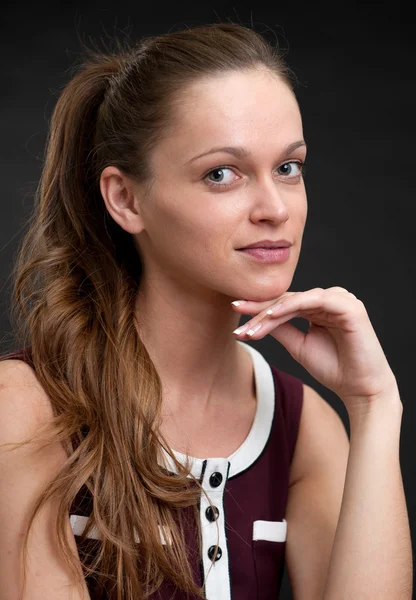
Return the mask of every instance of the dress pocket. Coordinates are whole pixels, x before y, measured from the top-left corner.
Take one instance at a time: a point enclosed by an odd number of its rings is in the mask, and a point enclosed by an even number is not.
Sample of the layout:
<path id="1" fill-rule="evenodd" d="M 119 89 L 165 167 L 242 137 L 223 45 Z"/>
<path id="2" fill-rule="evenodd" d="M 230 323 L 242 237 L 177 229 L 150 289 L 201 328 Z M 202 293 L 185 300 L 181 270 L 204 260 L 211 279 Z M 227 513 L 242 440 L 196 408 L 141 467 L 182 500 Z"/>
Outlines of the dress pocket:
<path id="1" fill-rule="evenodd" d="M 79 537 L 82 535 L 86 527 L 88 521 L 88 517 L 86 516 L 71 514 L 70 517 L 70 523 L 72 530 L 73 534 Z M 172 543 L 172 539 L 165 527 L 159 525 L 159 531 L 161 542 L 164 545 Z M 93 526 L 89 532 L 85 539 L 101 540 L 101 536 L 99 531 L 97 527 Z M 136 532 L 135 539 L 136 543 L 140 543 L 139 537 Z"/>
<path id="2" fill-rule="evenodd" d="M 252 543 L 257 583 L 257 596 L 258 600 L 277 600 L 283 576 L 285 552 L 287 532 L 287 521 L 284 519 L 280 521 L 267 521 L 259 520 L 253 522 L 253 538 Z"/>

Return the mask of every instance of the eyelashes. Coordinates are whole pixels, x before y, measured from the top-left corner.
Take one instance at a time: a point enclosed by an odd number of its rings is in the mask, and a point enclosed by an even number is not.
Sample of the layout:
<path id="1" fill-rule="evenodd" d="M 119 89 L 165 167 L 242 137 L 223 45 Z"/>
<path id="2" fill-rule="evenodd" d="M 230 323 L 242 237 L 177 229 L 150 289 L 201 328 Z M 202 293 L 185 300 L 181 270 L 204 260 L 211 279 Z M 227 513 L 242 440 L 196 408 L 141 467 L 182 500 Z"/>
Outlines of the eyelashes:
<path id="1" fill-rule="evenodd" d="M 216 182 L 208 179 L 209 176 L 215 172 L 227 170 L 234 171 L 233 167 L 226 165 L 221 165 L 212 169 L 203 176 L 203 180 L 207 183 L 208 186 L 215 188 L 225 188 L 234 184 L 234 180 L 230 182 L 226 183 Z M 299 172 L 294 176 L 289 176 L 281 173 L 281 176 L 289 180 L 294 180 L 294 183 L 298 182 L 306 174 L 305 161 L 295 160 L 297 161 L 288 161 L 276 168 L 281 169 L 289 165 L 295 165 L 299 168 Z"/>

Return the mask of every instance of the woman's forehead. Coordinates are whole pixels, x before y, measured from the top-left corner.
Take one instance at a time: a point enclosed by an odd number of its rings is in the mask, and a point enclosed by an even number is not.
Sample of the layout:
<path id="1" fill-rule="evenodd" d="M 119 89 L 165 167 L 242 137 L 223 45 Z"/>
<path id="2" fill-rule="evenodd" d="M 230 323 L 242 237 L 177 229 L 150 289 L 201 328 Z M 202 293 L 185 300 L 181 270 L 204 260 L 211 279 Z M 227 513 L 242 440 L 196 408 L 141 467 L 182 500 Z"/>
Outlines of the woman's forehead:
<path id="1" fill-rule="evenodd" d="M 183 108 L 182 115 L 185 121 L 198 119 L 201 113 L 208 114 L 215 109 L 216 113 L 212 117 L 217 115 L 235 119 L 250 114 L 254 116 L 262 111 L 278 114 L 279 110 L 298 108 L 296 99 L 292 91 L 282 79 L 273 74 L 254 71 L 242 71 L 212 76 L 189 85 L 182 97 L 183 102 L 178 105 Z"/>
<path id="2" fill-rule="evenodd" d="M 164 141 L 165 151 L 170 152 L 174 150 L 176 158 L 182 163 L 186 163 L 199 153 L 216 146 L 246 146 L 255 150 L 256 145 L 264 143 L 264 139 L 274 139 L 276 144 L 280 141 L 282 146 L 303 138 L 301 117 L 297 101 L 292 91 L 282 79 L 251 72 L 249 73 L 233 73 L 212 78 L 192 85 L 192 89 L 185 95 L 184 102 L 178 106 L 175 122 L 170 134 Z"/>

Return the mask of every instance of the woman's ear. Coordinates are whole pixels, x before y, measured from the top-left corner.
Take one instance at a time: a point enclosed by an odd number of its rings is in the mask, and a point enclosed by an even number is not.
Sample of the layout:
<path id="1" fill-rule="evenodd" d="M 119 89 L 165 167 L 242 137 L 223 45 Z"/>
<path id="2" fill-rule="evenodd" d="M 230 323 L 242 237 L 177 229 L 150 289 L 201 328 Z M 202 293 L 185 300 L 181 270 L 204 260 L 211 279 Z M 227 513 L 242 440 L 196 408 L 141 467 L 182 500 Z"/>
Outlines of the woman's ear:
<path id="1" fill-rule="evenodd" d="M 133 234 L 139 234 L 144 228 L 144 224 L 139 209 L 139 202 L 136 189 L 131 179 L 126 176 L 121 170 L 113 166 L 107 166 L 102 172 L 100 178 L 100 190 L 108 211 L 112 218 L 126 231 Z"/>

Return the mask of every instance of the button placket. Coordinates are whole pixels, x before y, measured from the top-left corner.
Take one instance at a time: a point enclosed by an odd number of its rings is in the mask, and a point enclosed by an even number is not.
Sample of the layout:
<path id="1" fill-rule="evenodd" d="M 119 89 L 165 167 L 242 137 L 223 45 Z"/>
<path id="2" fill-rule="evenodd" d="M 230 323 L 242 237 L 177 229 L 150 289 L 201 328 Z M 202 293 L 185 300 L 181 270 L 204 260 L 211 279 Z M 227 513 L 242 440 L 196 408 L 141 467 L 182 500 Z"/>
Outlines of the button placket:
<path id="1" fill-rule="evenodd" d="M 225 531 L 225 517 L 223 507 L 223 497 L 230 466 L 229 461 L 225 458 L 208 459 L 202 481 L 202 486 L 214 508 L 212 510 L 205 494 L 201 493 L 200 508 L 200 515 L 202 539 L 202 554 L 205 583 L 205 592 L 208 600 L 231 600 L 227 543 Z M 217 543 L 218 547 L 215 560 L 214 556 Z"/>

